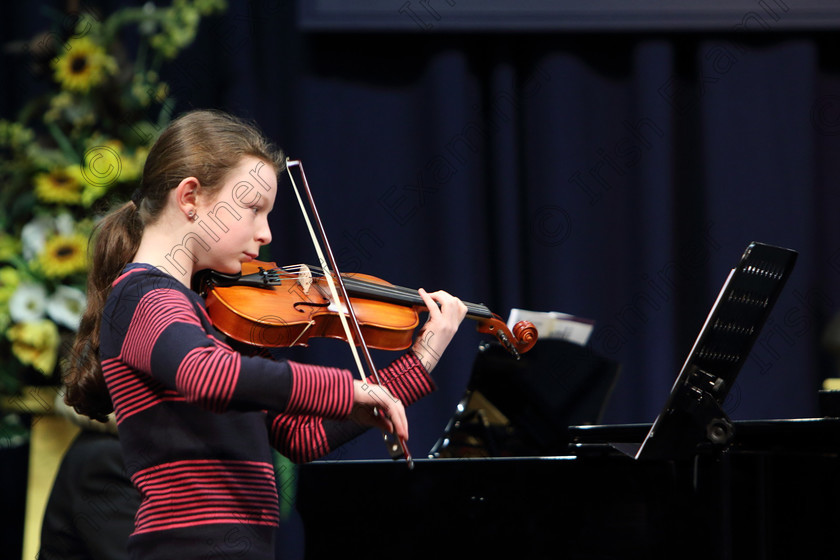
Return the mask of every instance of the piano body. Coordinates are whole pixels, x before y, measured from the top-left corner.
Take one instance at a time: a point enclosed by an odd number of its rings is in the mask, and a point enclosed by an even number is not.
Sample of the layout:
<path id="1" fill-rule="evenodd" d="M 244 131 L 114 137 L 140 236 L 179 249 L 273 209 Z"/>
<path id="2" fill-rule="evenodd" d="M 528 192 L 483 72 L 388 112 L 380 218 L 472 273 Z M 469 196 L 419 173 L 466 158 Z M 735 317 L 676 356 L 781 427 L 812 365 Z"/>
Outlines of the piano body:
<path id="1" fill-rule="evenodd" d="M 816 559 L 840 557 L 840 543 L 835 535 L 840 523 L 840 420 L 833 418 L 735 422 L 736 435 L 725 451 L 709 449 L 682 460 L 635 460 L 608 444 L 620 439 L 639 441 L 650 426 L 588 426 L 571 429 L 570 455 L 550 457 L 435 458 L 415 460 L 414 470 L 391 460 L 318 462 L 301 467 L 298 482 L 298 510 L 304 522 L 306 558 L 333 558 L 351 549 L 403 558 L 505 557 L 595 559 L 619 558 L 672 559 Z"/>

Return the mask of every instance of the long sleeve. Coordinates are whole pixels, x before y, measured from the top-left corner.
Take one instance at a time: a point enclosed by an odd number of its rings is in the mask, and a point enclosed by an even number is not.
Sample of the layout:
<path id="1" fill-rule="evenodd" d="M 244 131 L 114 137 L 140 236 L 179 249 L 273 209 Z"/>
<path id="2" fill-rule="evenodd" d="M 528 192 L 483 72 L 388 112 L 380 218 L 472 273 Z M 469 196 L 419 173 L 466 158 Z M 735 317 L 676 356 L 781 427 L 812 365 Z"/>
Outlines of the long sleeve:
<path id="1" fill-rule="evenodd" d="M 351 411 L 353 395 L 352 377 L 349 372 L 333 368 L 310 367 L 293 370 L 287 362 L 278 362 L 260 357 L 244 357 L 209 332 L 205 325 L 209 320 L 187 294 L 173 287 L 160 286 L 143 294 L 137 301 L 116 359 L 103 362 L 103 368 L 113 381 L 112 398 L 119 401 L 124 394 L 131 394 L 136 408 L 149 403 L 142 398 L 146 392 L 136 390 L 142 382 L 131 370 L 142 372 L 162 385 L 164 398 L 182 398 L 190 403 L 214 412 L 233 410 L 271 410 L 336 418 L 344 418 Z"/>
<path id="2" fill-rule="evenodd" d="M 299 463 L 312 461 L 327 454 L 366 431 L 367 427 L 348 421 L 336 421 L 308 415 L 277 414 L 268 418 L 271 441 L 275 448 L 293 461 Z M 389 365 L 378 372 L 382 384 L 407 406 L 435 390 L 435 383 L 413 351 L 401 356 Z M 293 369 L 309 367 L 289 362 Z M 368 382 L 375 382 L 370 377 Z"/>

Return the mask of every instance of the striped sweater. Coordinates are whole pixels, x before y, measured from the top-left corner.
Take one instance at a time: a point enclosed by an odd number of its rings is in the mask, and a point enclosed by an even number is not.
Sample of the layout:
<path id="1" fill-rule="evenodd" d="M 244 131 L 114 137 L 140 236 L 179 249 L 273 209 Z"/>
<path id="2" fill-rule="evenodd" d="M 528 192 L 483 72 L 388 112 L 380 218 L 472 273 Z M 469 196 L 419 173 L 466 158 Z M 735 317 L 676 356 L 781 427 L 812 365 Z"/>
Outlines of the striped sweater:
<path id="1" fill-rule="evenodd" d="M 102 369 L 114 405 L 127 472 L 142 498 L 129 544 L 131 558 L 156 559 L 274 558 L 273 534 L 279 523 L 279 508 L 270 445 L 298 463 L 323 456 L 364 430 L 344 420 L 353 404 L 353 376 L 346 370 L 245 356 L 235 351 L 212 326 L 201 298 L 168 275 L 146 264 L 130 264 L 115 282 L 105 306 L 101 332 Z M 381 381 L 407 406 L 435 388 L 423 365 L 409 352 L 379 372 Z"/>

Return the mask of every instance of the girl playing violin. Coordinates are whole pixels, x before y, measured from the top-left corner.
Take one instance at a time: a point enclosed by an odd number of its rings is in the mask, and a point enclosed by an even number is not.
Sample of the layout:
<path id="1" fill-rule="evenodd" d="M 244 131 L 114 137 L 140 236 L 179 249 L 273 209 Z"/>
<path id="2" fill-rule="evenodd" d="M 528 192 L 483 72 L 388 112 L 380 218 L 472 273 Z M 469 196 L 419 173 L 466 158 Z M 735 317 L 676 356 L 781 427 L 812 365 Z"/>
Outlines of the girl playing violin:
<path id="1" fill-rule="evenodd" d="M 467 312 L 463 302 L 444 292 L 420 293 L 430 314 L 412 349 L 379 372 L 382 386 L 355 381 L 348 370 L 244 355 L 234 350 L 211 324 L 201 297 L 189 289 L 192 276 L 203 268 L 238 274 L 242 263 L 257 258 L 259 247 L 271 241 L 268 219 L 277 191 L 277 175 L 284 167 L 284 157 L 255 128 L 224 113 L 194 110 L 173 121 L 149 151 L 140 186 L 130 201 L 115 209 L 99 223 L 92 244 L 92 266 L 88 281 L 88 303 L 75 344 L 76 367 L 67 375 L 66 402 L 80 412 L 98 420 L 114 411 L 127 472 L 142 498 L 128 546 L 131 558 L 274 558 L 273 534 L 280 518 L 270 445 L 294 461 L 309 461 L 325 455 L 361 431 L 347 428 L 348 423 L 374 426 L 408 439 L 408 429 L 404 407 L 435 389 L 429 375 Z"/>

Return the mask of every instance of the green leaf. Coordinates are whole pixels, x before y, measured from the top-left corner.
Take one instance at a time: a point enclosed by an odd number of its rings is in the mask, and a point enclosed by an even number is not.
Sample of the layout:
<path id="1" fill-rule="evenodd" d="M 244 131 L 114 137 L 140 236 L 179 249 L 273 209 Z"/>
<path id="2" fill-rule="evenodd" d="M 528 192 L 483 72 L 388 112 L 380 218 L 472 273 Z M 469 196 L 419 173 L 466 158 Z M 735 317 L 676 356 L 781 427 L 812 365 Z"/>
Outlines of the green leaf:
<path id="1" fill-rule="evenodd" d="M 65 157 L 70 161 L 78 165 L 82 163 L 79 154 L 73 147 L 71 143 L 64 133 L 62 132 L 60 128 L 53 123 L 47 123 L 46 125 L 48 130 L 58 145 Z"/>

